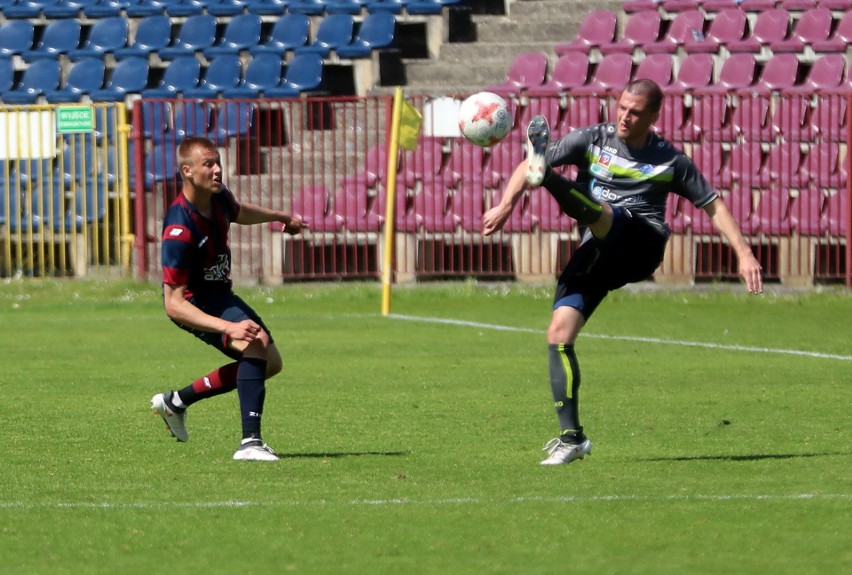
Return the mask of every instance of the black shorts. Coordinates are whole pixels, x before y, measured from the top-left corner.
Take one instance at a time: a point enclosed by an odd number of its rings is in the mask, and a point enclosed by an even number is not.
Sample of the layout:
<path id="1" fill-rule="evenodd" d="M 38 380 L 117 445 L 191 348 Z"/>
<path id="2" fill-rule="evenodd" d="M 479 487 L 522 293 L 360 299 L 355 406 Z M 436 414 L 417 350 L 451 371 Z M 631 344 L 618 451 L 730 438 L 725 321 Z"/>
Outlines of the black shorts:
<path id="1" fill-rule="evenodd" d="M 239 297 L 232 293 L 204 297 L 194 296 L 188 300 L 207 314 L 232 322 L 239 322 L 247 319 L 251 319 L 260 325 L 265 332 L 269 335 L 270 343 L 274 343 L 271 333 L 257 313 Z M 228 342 L 225 335 L 217 332 L 208 332 L 189 327 L 178 322 L 173 322 L 178 326 L 194 335 L 209 345 L 214 347 L 232 359 L 240 359 L 241 353 L 228 347 Z"/>
<path id="2" fill-rule="evenodd" d="M 613 226 L 606 238 L 596 239 L 587 231 L 583 241 L 572 256 L 559 278 L 555 295 L 553 309 L 563 306 L 573 307 L 582 313 L 585 319 L 589 318 L 609 291 L 617 289 L 627 284 L 647 280 L 661 263 L 664 255 L 668 234 L 664 234 L 640 217 L 633 217 L 625 209 L 615 208 Z"/>

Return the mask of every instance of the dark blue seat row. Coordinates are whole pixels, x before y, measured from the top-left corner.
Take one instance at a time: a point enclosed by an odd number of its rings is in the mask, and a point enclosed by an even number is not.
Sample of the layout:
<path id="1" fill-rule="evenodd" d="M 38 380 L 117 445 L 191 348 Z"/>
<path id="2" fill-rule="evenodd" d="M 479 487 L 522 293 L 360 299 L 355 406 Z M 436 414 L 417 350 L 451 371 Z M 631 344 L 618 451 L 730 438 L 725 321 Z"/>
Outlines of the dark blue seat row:
<path id="1" fill-rule="evenodd" d="M 34 42 L 35 27 L 29 20 L 11 20 L 0 24 L 0 56 L 19 56 L 30 62 L 41 59 L 54 59 L 63 54 L 74 60 L 111 54 L 118 60 L 131 57 L 146 57 L 154 52 L 163 60 L 201 53 L 207 58 L 249 50 L 253 53 L 272 52 L 281 55 L 288 51 L 315 51 L 326 57 L 331 49 L 347 46 L 346 58 L 369 56 L 371 50 L 392 47 L 396 21 L 392 14 L 382 12 L 368 15 L 359 26 L 351 14 L 336 14 L 324 17 L 318 27 L 315 38 L 310 39 L 310 18 L 303 14 L 289 14 L 277 20 L 268 35 L 262 34 L 262 18 L 255 14 L 240 14 L 230 19 L 219 38 L 217 18 L 208 14 L 192 15 L 182 23 L 174 40 L 172 40 L 172 20 L 166 15 L 152 15 L 140 20 L 133 41 L 129 39 L 129 21 L 124 16 L 99 19 L 84 36 L 80 21 L 72 18 L 55 20 L 46 26 L 40 39 Z"/>
<path id="2" fill-rule="evenodd" d="M 281 16 L 287 13 L 318 16 L 342 13 L 355 15 L 365 11 L 369 13 L 382 12 L 400 14 L 404 11 L 410 14 L 440 14 L 443 7 L 462 4 L 466 0 L 0 0 L 0 9 L 6 19 L 35 19 L 43 17 L 49 20 L 83 16 L 89 19 L 115 17 L 124 15 L 133 18 L 155 15 L 165 15 L 179 18 L 207 14 L 218 17 L 232 17 L 245 13 L 267 16 Z"/>

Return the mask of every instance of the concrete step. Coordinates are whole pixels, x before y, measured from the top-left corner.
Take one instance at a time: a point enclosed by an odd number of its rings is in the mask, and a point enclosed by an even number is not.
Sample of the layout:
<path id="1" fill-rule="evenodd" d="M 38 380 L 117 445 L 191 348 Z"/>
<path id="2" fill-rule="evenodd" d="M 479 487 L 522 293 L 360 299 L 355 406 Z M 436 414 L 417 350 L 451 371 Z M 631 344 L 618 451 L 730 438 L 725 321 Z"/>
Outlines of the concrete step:
<path id="1" fill-rule="evenodd" d="M 440 64 L 450 64 L 463 63 L 471 67 L 472 72 L 478 72 L 477 68 L 487 64 L 498 62 L 504 65 L 503 74 L 507 71 L 510 63 L 520 54 L 526 52 L 543 52 L 553 61 L 555 61 L 554 43 L 537 39 L 528 41 L 502 42 L 466 44 L 444 44 L 441 48 L 440 56 L 436 62 Z"/>
<path id="2" fill-rule="evenodd" d="M 406 87 L 412 87 L 420 85 L 441 86 L 466 86 L 466 91 L 475 91 L 485 85 L 497 83 L 505 78 L 509 66 L 503 60 L 480 62 L 473 71 L 471 63 L 453 62 L 428 62 L 410 61 L 406 62 L 406 67 L 408 83 Z"/>

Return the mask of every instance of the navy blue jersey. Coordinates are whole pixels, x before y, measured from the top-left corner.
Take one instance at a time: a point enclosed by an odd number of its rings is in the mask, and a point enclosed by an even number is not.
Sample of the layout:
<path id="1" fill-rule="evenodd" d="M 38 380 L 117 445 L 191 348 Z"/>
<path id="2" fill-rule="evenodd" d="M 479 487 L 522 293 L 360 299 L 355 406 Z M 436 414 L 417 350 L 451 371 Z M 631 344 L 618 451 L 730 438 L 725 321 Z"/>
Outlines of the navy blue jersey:
<path id="1" fill-rule="evenodd" d="M 230 292 L 232 283 L 230 278 L 231 254 L 228 242 L 229 225 L 236 220 L 240 206 L 230 190 L 223 186 L 219 193 L 212 194 L 210 218 L 205 217 L 181 193 L 170 206 L 164 217 L 161 254 L 163 273 L 163 283 L 173 286 L 187 286 L 185 297 Z"/>
<path id="2" fill-rule="evenodd" d="M 628 209 L 631 214 L 641 217 L 659 229 L 663 229 L 667 195 L 673 193 L 683 196 L 697 207 L 703 208 L 718 196 L 689 157 L 655 133 L 650 134 L 647 144 L 640 150 L 630 149 L 616 134 L 615 123 L 604 123 L 573 131 L 549 146 L 547 156 L 552 166 L 573 164 L 579 167 L 577 183 L 598 200 Z"/>

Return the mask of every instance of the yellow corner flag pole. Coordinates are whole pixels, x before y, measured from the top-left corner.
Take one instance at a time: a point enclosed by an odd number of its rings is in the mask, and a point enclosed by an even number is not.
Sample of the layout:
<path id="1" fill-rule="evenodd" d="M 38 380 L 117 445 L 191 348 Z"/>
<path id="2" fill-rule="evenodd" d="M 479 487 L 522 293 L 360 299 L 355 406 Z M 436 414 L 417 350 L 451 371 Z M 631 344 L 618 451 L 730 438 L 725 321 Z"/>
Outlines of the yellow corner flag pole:
<path id="1" fill-rule="evenodd" d="M 397 174 L 398 155 L 399 147 L 413 151 L 417 145 L 422 119 L 420 112 L 404 99 L 402 88 L 398 87 L 395 92 L 393 106 L 391 132 L 388 148 L 387 161 L 386 209 L 384 231 L 384 248 L 382 274 L 382 293 L 381 312 L 383 316 L 389 316 L 391 303 L 391 289 L 393 278 L 393 261 L 395 226 L 395 209 Z"/>

